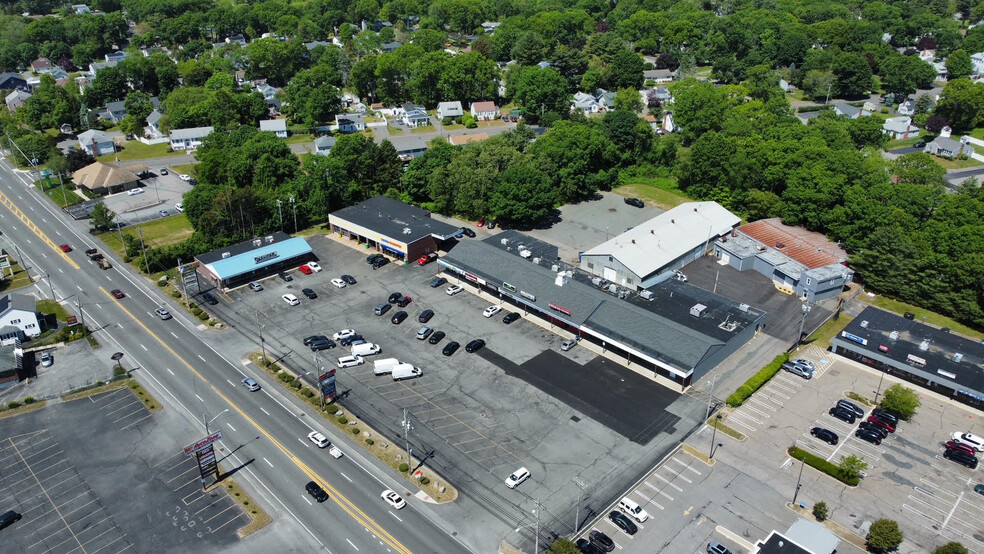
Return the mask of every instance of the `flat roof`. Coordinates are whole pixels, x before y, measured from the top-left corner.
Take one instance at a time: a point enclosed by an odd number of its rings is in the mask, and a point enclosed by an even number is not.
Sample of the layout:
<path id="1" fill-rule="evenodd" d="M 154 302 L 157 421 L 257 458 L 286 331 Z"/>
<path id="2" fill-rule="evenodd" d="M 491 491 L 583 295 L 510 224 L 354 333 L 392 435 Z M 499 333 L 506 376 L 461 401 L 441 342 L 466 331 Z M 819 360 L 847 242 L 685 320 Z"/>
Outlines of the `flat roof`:
<path id="1" fill-rule="evenodd" d="M 770 218 L 757 221 L 740 226 L 737 231 L 757 241 L 766 247 L 775 249 L 792 259 L 797 261 L 810 269 L 814 269 L 846 261 L 848 256 L 845 250 L 821 233 L 810 231 L 802 227 L 792 226 L 783 224 L 778 218 Z"/>
<path id="2" fill-rule="evenodd" d="M 196 256 L 197 261 L 208 267 L 217 276 L 221 279 L 227 279 L 249 271 L 261 268 L 278 263 L 284 260 L 309 254 L 313 251 L 304 238 L 300 237 L 293 237 L 279 231 L 267 236 L 241 242 L 222 249 L 218 249 Z"/>
<path id="3" fill-rule="evenodd" d="M 377 196 L 361 203 L 332 212 L 328 217 L 331 224 L 346 227 L 340 221 L 348 222 L 355 225 L 402 243 L 410 244 L 428 236 L 433 236 L 442 240 L 453 236 L 460 228 L 431 218 L 428 211 L 385 196 Z"/>

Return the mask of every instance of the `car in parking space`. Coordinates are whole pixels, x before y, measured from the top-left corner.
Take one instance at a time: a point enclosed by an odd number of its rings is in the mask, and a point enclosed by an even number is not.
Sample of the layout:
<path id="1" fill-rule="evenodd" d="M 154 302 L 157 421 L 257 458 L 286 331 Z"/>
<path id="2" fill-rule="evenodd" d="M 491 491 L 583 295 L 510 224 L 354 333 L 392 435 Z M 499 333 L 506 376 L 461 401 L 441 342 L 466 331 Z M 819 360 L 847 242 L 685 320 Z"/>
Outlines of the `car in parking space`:
<path id="1" fill-rule="evenodd" d="M 599 548 L 593 544 L 586 538 L 581 538 L 577 540 L 576 545 L 582 554 L 604 554 L 604 551 Z"/>
<path id="2" fill-rule="evenodd" d="M 782 369 L 786 371 L 802 377 L 808 380 L 812 379 L 814 372 L 805 366 L 789 362 L 787 362 L 782 365 Z"/>
<path id="3" fill-rule="evenodd" d="M 311 335 L 304 338 L 301 342 L 306 346 L 310 346 L 313 342 L 324 341 L 330 340 L 324 335 Z"/>
<path id="4" fill-rule="evenodd" d="M 291 306 L 295 306 L 300 304 L 299 299 L 294 295 L 289 293 L 282 295 L 282 300 Z"/>
<path id="5" fill-rule="evenodd" d="M 355 278 L 350 275 L 346 274 L 345 275 L 341 275 L 341 278 L 346 284 L 351 285 L 355 285 L 357 282 Z"/>
<path id="6" fill-rule="evenodd" d="M 984 438 L 968 433 L 954 432 L 951 437 L 952 440 L 969 446 L 978 452 L 984 452 Z"/>
<path id="7" fill-rule="evenodd" d="M 889 432 L 890 433 L 894 433 L 896 429 L 891 423 L 880 418 L 876 415 L 870 415 L 866 421 L 875 425 Z"/>
<path id="8" fill-rule="evenodd" d="M 790 360 L 793 364 L 800 365 L 805 367 L 814 372 L 816 371 L 816 367 L 813 361 L 800 358 Z"/>
<path id="9" fill-rule="evenodd" d="M 479 350 L 485 346 L 486 342 L 482 339 L 475 339 L 471 341 L 466 345 L 466 352 L 473 353 Z"/>
<path id="10" fill-rule="evenodd" d="M 707 546 L 706 550 L 708 554 L 732 554 L 730 550 L 720 543 L 716 541 L 710 541 Z"/>
<path id="11" fill-rule="evenodd" d="M 863 421 L 859 424 L 859 428 L 867 431 L 871 431 L 879 434 L 881 439 L 885 439 L 889 434 L 887 430 L 874 424 L 867 421 Z"/>
<path id="12" fill-rule="evenodd" d="M 318 351 L 330 349 L 336 347 L 336 343 L 328 338 L 324 340 L 319 340 L 311 343 L 309 346 L 312 351 Z"/>
<path id="13" fill-rule="evenodd" d="M 254 291 L 262 291 L 263 289 L 263 285 L 256 281 L 251 281 L 248 285 L 249 288 Z"/>
<path id="14" fill-rule="evenodd" d="M 190 181 L 191 179 L 190 175 L 186 174 L 180 174 L 179 177 L 181 180 L 186 181 Z"/>
<path id="15" fill-rule="evenodd" d="M 476 226 L 479 227 L 483 227 L 485 224 L 485 219 L 484 217 L 480 217 L 476 223 Z"/>
<path id="16" fill-rule="evenodd" d="M 429 253 L 424 255 L 417 259 L 418 265 L 422 266 L 437 260 L 438 256 L 436 253 Z"/>
<path id="17" fill-rule="evenodd" d="M 861 407 L 856 404 L 845 399 L 842 399 L 837 401 L 837 406 L 841 407 L 850 411 L 858 418 L 864 418 L 865 412 Z"/>
<path id="18" fill-rule="evenodd" d="M 459 231 L 470 238 L 475 238 L 476 236 L 475 232 L 472 230 L 466 227 L 462 227 Z"/>
<path id="19" fill-rule="evenodd" d="M 561 351 L 568 351 L 574 347 L 580 340 L 580 336 L 575 338 L 564 341 L 561 345 Z"/>
<path id="20" fill-rule="evenodd" d="M 851 424 L 855 423 L 856 418 L 852 412 L 843 408 L 835 406 L 828 411 L 828 414 L 847 423 Z"/>
<path id="21" fill-rule="evenodd" d="M 379 305 L 374 309 L 375 315 L 379 316 L 383 315 L 391 309 L 392 305 L 388 303 L 383 303 Z"/>
<path id="22" fill-rule="evenodd" d="M 353 356 L 346 356 L 338 358 L 338 363 L 339 367 L 343 368 L 361 365 L 365 362 L 361 356 Z"/>
<path id="23" fill-rule="evenodd" d="M 160 210 L 159 211 L 159 215 L 162 217 L 167 217 L 170 215 L 167 209 L 162 209 Z"/>
<path id="24" fill-rule="evenodd" d="M 385 502 L 395 509 L 399 510 L 405 507 L 406 503 L 404 499 L 397 493 L 391 490 L 387 489 L 382 492 L 381 497 Z"/>
<path id="25" fill-rule="evenodd" d="M 446 335 L 443 331 L 436 331 L 429 337 L 428 342 L 433 345 L 441 341 Z"/>
<path id="26" fill-rule="evenodd" d="M 403 296 L 402 293 L 398 292 L 394 292 L 389 295 L 388 300 L 389 304 L 394 304 Z"/>
<path id="27" fill-rule="evenodd" d="M 373 271 L 379 268 L 384 266 L 389 263 L 388 259 L 384 257 L 380 257 L 375 260 L 372 264 Z"/>
<path id="28" fill-rule="evenodd" d="M 442 354 L 445 356 L 449 356 L 453 355 L 460 346 L 458 342 L 452 341 L 443 347 Z"/>
<path id="29" fill-rule="evenodd" d="M 443 277 L 436 277 L 431 280 L 430 285 L 431 288 L 437 288 L 447 283 L 447 279 Z"/>
<path id="30" fill-rule="evenodd" d="M 302 265 L 298 267 L 298 270 L 302 273 L 306 275 L 309 275 L 313 273 L 313 270 L 307 265 Z"/>
<path id="31" fill-rule="evenodd" d="M 281 272 L 278 275 L 283 281 L 287 282 L 291 282 L 293 279 L 291 275 L 285 272 Z"/>
<path id="32" fill-rule="evenodd" d="M 350 346 L 356 344 L 360 342 L 365 342 L 364 337 L 360 334 L 355 334 L 343 338 L 338 341 L 343 346 Z"/>
<path id="33" fill-rule="evenodd" d="M 322 269 L 320 265 L 316 262 L 311 261 L 306 264 L 305 265 L 314 272 L 318 272 L 322 271 Z"/>
<path id="34" fill-rule="evenodd" d="M 309 299 L 316 299 L 318 296 L 314 290 L 310 288 L 304 288 L 301 292 Z"/>
<path id="35" fill-rule="evenodd" d="M 329 497 L 327 492 L 319 485 L 316 482 L 312 481 L 306 484 L 306 489 L 307 493 L 311 495 L 316 501 L 320 503 L 326 501 Z"/>
<path id="36" fill-rule="evenodd" d="M 343 329 L 333 334 L 332 338 L 335 340 L 340 340 L 355 335 L 356 331 L 353 329 Z"/>
<path id="37" fill-rule="evenodd" d="M 978 459 L 974 456 L 963 451 L 950 449 L 946 449 L 943 457 L 972 469 L 976 469 L 978 464 Z"/>
<path id="38" fill-rule="evenodd" d="M 589 534 L 590 542 L 596 546 L 604 552 L 612 552 L 615 547 L 614 541 L 604 533 L 598 530 L 592 530 Z"/>
<path id="39" fill-rule="evenodd" d="M 119 299 L 123 299 L 126 295 L 119 289 L 113 289 L 112 291 L 111 289 L 111 294 L 114 298 Z"/>
<path id="40" fill-rule="evenodd" d="M 42 367 L 50 367 L 53 363 L 53 359 L 51 353 L 47 351 L 43 351 L 40 356 L 40 362 Z"/>
<path id="41" fill-rule="evenodd" d="M 163 307 L 160 307 L 155 310 L 155 312 L 161 320 L 167 320 L 172 318 L 172 316 L 167 309 Z"/>
<path id="42" fill-rule="evenodd" d="M 876 408 L 872 410 L 871 414 L 877 416 L 884 421 L 890 423 L 893 427 L 897 427 L 899 421 L 896 415 L 888 411 Z"/>
<path id="43" fill-rule="evenodd" d="M 827 429 L 819 427 L 813 427 L 810 432 L 812 436 L 824 441 L 831 445 L 835 445 L 838 444 L 839 438 L 837 434 Z"/>
<path id="44" fill-rule="evenodd" d="M 645 205 L 642 200 L 636 198 L 626 197 L 624 200 L 625 204 L 639 208 L 643 208 Z"/>
<path id="45" fill-rule="evenodd" d="M 422 323 L 426 323 L 435 315 L 434 311 L 430 309 L 425 309 L 418 317 L 418 321 Z"/>
<path id="46" fill-rule="evenodd" d="M 624 532 L 629 535 L 634 535 L 638 530 L 638 526 L 624 514 L 619 511 L 613 511 L 608 514 L 608 518 L 614 525 L 618 527 Z"/>
<path id="47" fill-rule="evenodd" d="M 210 293 L 206 292 L 202 296 L 203 301 L 210 305 L 216 305 L 218 304 L 218 300 Z"/>
<path id="48" fill-rule="evenodd" d="M 515 312 L 508 312 L 503 318 L 503 322 L 506 324 L 510 324 L 520 318 L 519 314 Z"/>
<path id="49" fill-rule="evenodd" d="M 491 305 L 485 309 L 483 313 L 483 317 L 489 318 L 495 315 L 501 311 L 503 307 L 496 305 Z"/>
<path id="50" fill-rule="evenodd" d="M 166 168 L 161 168 L 159 172 L 161 176 L 162 175 L 168 175 L 168 169 Z"/>
<path id="51" fill-rule="evenodd" d="M 969 445 L 950 440 L 946 444 L 946 448 L 950 449 L 963 451 L 969 454 L 974 455 L 976 451 Z"/>
<path id="52" fill-rule="evenodd" d="M 397 300 L 396 304 L 400 307 L 405 307 L 412 302 L 412 298 L 409 296 L 402 296 Z"/>
<path id="53" fill-rule="evenodd" d="M 253 379 L 248 377 L 241 380 L 242 384 L 250 391 L 254 392 L 260 390 L 260 385 Z"/>
<path id="54" fill-rule="evenodd" d="M 408 313 L 404 311 L 399 311 L 391 317 L 391 322 L 398 325 L 404 321 L 408 317 Z"/>
<path id="55" fill-rule="evenodd" d="M 855 433 L 855 437 L 859 438 L 868 442 L 876 445 L 880 445 L 882 440 L 881 436 L 877 432 L 861 429 L 859 428 Z"/>
<path id="56" fill-rule="evenodd" d="M 446 294 L 450 296 L 460 293 L 463 289 L 464 288 L 458 285 L 450 285 L 446 290 Z"/>
<path id="57" fill-rule="evenodd" d="M 521 484 L 531 477 L 530 471 L 526 467 L 521 467 L 506 478 L 505 483 L 508 488 L 512 489 Z"/>
<path id="58" fill-rule="evenodd" d="M 376 260 L 384 257 L 383 255 L 378 253 L 374 253 L 367 256 L 366 261 L 369 265 L 372 265 Z"/>
<path id="59" fill-rule="evenodd" d="M 128 196 L 132 196 L 142 194 L 145 192 L 142 188 L 134 188 L 132 189 L 131 189 L 127 192 Z"/>
<path id="60" fill-rule="evenodd" d="M 433 332 L 433 328 L 428 326 L 423 326 L 417 331 L 416 338 L 419 340 L 424 340 L 428 338 Z"/>
<path id="61" fill-rule="evenodd" d="M 346 287 L 347 285 L 345 281 L 339 278 L 335 278 L 330 281 L 332 285 L 340 289 Z"/>
<path id="62" fill-rule="evenodd" d="M 978 484 L 974 487 L 974 491 L 980 494 L 984 495 L 984 484 Z"/>
<path id="63" fill-rule="evenodd" d="M 62 244 L 58 247 L 64 252 L 67 253 L 72 251 L 73 250 L 71 246 L 70 245 L 66 243 L 67 244 Z"/>
<path id="64" fill-rule="evenodd" d="M 174 207 L 177 212 L 182 213 L 183 213 L 183 203 L 179 203 L 176 203 Z"/>
<path id="65" fill-rule="evenodd" d="M 316 431 L 312 431 L 307 435 L 309 440 L 320 448 L 325 448 L 330 446 L 330 441 L 322 434 Z"/>

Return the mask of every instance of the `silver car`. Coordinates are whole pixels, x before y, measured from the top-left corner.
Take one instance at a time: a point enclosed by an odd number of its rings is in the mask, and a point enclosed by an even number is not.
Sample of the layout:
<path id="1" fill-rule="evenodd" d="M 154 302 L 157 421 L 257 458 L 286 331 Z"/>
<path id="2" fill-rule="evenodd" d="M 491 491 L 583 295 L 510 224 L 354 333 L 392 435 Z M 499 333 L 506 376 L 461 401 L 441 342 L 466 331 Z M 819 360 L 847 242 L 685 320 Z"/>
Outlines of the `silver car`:
<path id="1" fill-rule="evenodd" d="M 571 349 L 579 342 L 580 338 L 574 338 L 563 342 L 561 346 L 561 351 L 568 351 Z"/>

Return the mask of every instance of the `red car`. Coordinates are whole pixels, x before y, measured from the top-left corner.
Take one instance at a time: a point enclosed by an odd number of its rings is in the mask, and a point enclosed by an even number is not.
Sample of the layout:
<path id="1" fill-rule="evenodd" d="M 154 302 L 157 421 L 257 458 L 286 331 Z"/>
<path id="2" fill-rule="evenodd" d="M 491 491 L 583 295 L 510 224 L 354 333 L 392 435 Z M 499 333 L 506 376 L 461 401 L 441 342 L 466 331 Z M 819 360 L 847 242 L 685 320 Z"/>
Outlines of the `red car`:
<path id="1" fill-rule="evenodd" d="M 72 251 L 73 250 L 71 246 L 67 244 L 62 244 L 58 247 L 64 252 L 67 253 Z"/>
<path id="2" fill-rule="evenodd" d="M 297 269 L 306 275 L 309 275 L 313 273 L 312 269 L 306 265 L 302 265 Z"/>
<path id="3" fill-rule="evenodd" d="M 478 228 L 479 227 L 483 227 L 485 225 L 485 221 L 484 217 L 480 217 L 477 223 Z"/>
<path id="4" fill-rule="evenodd" d="M 867 418 L 868 422 L 881 428 L 886 430 L 891 433 L 895 433 L 895 427 L 889 423 L 885 421 L 880 419 L 877 416 L 873 415 Z"/>
<path id="5" fill-rule="evenodd" d="M 951 440 L 946 443 L 946 447 L 949 449 L 956 450 L 964 452 L 968 454 L 975 455 L 975 450 L 970 446 L 962 443 L 958 443 Z"/>
<path id="6" fill-rule="evenodd" d="M 428 253 L 418 258 L 417 263 L 422 266 L 426 264 L 436 260 L 439 256 L 435 253 Z"/>
<path id="7" fill-rule="evenodd" d="M 125 294 L 119 289 L 114 289 L 110 292 L 115 298 L 120 299 L 124 298 Z"/>

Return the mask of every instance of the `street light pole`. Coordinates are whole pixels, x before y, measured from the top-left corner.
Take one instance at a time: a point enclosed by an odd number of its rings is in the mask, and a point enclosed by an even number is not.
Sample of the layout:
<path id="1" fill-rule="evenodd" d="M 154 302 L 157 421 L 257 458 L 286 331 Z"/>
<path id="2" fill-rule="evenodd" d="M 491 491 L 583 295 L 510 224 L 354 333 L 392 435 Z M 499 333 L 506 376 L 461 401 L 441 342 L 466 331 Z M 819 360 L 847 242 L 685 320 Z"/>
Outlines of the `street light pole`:
<path id="1" fill-rule="evenodd" d="M 709 454 L 709 460 L 713 458 L 715 449 L 714 448 L 715 441 L 717 428 L 717 425 L 719 425 L 722 418 L 721 414 L 716 414 L 716 423 L 711 427 L 713 427 L 711 444 Z"/>
<path id="2" fill-rule="evenodd" d="M 276 199 L 276 203 L 278 207 L 279 218 L 280 222 L 280 228 L 281 232 L 283 230 L 282 209 L 282 202 L 280 199 Z"/>
<path id="3" fill-rule="evenodd" d="M 206 414 L 203 412 L 202 417 L 206 432 L 207 436 L 209 433 L 209 424 L 226 412 L 230 410 L 227 408 L 218 414 L 210 420 L 206 420 Z"/>
<path id="4" fill-rule="evenodd" d="M 880 377 L 878 386 L 875 397 L 874 398 L 874 405 L 878 406 L 878 398 L 880 394 L 880 391 L 886 370 L 883 369 Z"/>
<path id="5" fill-rule="evenodd" d="M 537 497 L 537 499 L 534 502 L 537 509 L 533 510 L 536 516 L 536 524 L 535 547 L 534 554 L 539 554 L 539 532 L 540 524 L 539 509 L 541 505 Z"/>
<path id="6" fill-rule="evenodd" d="M 293 217 L 295 230 L 295 235 L 298 230 L 297 226 L 296 209 L 296 205 L 295 198 L 292 194 L 289 198 L 289 201 L 291 205 L 293 213 Z"/>
<path id="7" fill-rule="evenodd" d="M 49 287 L 51 292 L 51 296 L 52 300 L 56 300 L 52 285 L 50 279 L 50 274 L 46 271 L 45 276 L 45 277 L 49 285 Z"/>
<path id="8" fill-rule="evenodd" d="M 143 259 L 144 257 L 145 267 L 148 277 L 150 274 L 149 263 L 146 257 L 145 246 L 144 241 L 142 235 L 142 229 L 139 227 L 137 227 L 138 234 L 140 239 L 142 254 Z"/>
<path id="9" fill-rule="evenodd" d="M 809 304 L 801 304 L 802 313 L 801 324 L 800 326 L 796 344 L 801 345 L 803 341 L 803 331 L 805 323 L 805 319 L 810 312 L 812 308 Z"/>
<path id="10" fill-rule="evenodd" d="M 803 469 L 805 466 L 805 461 L 802 461 L 801 464 L 801 470 L 800 470 L 792 502 L 795 505 L 797 497 L 801 487 L 801 480 Z"/>

